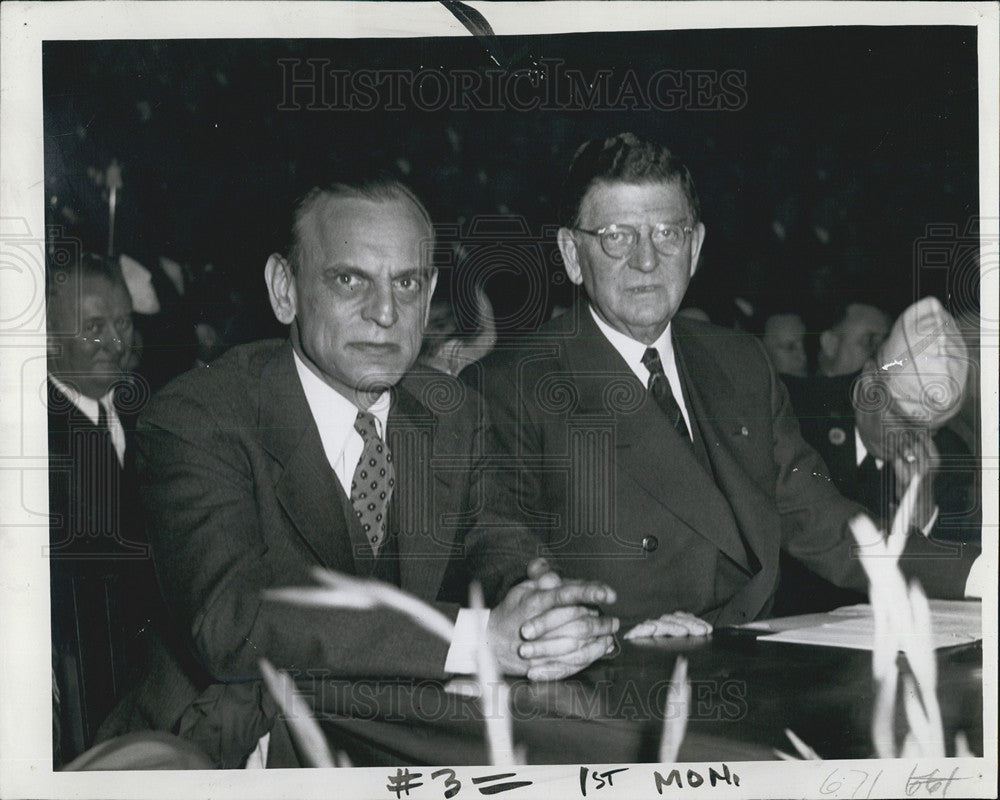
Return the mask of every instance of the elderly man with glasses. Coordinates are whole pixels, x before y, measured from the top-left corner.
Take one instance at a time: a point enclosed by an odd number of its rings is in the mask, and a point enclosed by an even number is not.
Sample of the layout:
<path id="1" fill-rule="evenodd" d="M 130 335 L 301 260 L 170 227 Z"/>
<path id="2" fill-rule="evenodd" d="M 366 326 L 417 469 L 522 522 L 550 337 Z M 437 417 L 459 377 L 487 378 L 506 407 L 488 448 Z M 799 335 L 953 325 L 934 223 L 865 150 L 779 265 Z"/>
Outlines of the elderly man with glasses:
<path id="1" fill-rule="evenodd" d="M 628 133 L 588 142 L 575 153 L 566 183 L 558 243 L 568 277 L 586 293 L 572 309 L 511 349 L 499 349 L 463 374 L 490 401 L 492 422 L 500 450 L 484 496 L 496 505 L 497 525 L 504 509 L 518 508 L 524 525 L 565 575 L 607 582 L 617 593 L 616 612 L 629 636 L 703 634 L 713 625 L 739 624 L 769 615 L 779 578 L 779 552 L 782 548 L 837 585 L 866 588 L 846 522 L 863 509 L 839 495 L 820 458 L 801 438 L 784 388 L 755 337 L 676 316 L 695 270 L 706 233 L 693 180 L 686 166 L 666 148 Z M 910 537 L 902 568 L 920 577 L 931 595 L 963 597 L 972 558 L 940 550 L 920 535 Z M 483 513 L 479 525 L 490 525 L 490 513 Z"/>
<path id="2" fill-rule="evenodd" d="M 96 255 L 84 254 L 49 270 L 47 300 L 47 380 L 51 591 L 53 658 L 61 703 L 61 742 L 56 742 L 56 763 L 70 759 L 91 744 L 97 729 L 132 676 L 141 656 L 140 632 L 146 612 L 145 598 L 153 576 L 147 548 L 143 543 L 132 469 L 131 434 L 142 393 L 123 371 L 132 343 L 132 301 L 117 265 Z"/>

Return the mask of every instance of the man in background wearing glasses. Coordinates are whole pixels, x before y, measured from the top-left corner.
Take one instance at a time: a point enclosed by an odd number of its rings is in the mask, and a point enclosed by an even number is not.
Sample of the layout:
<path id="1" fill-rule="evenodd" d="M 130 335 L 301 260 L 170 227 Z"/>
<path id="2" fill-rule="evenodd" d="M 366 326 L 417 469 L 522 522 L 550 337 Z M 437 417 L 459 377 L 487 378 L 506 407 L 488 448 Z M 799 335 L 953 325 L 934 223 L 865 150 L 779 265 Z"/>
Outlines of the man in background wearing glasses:
<path id="1" fill-rule="evenodd" d="M 866 585 L 846 522 L 863 509 L 838 494 L 819 456 L 802 441 L 784 388 L 754 337 L 675 316 L 696 268 L 706 233 L 693 180 L 686 166 L 666 148 L 626 133 L 588 142 L 576 152 L 565 186 L 558 243 L 568 277 L 587 292 L 582 301 L 512 349 L 499 349 L 463 374 L 488 399 L 500 453 L 484 497 L 497 503 L 497 520 L 504 509 L 516 508 L 566 576 L 604 581 L 618 593 L 615 611 L 627 636 L 704 634 L 714 625 L 738 624 L 769 615 L 779 578 L 778 557 L 782 547 L 832 583 L 864 590 Z M 919 535 L 911 537 L 902 561 L 904 570 L 920 576 L 930 595 L 963 597 L 972 557 L 956 557 Z M 908 558 L 919 553 L 939 558 Z"/>
<path id="2" fill-rule="evenodd" d="M 123 371 L 132 345 L 132 301 L 116 264 L 95 255 L 75 253 L 66 265 L 50 266 L 47 291 L 48 426 L 51 595 L 53 651 L 62 742 L 55 742 L 56 763 L 70 759 L 91 745 L 97 728 L 140 665 L 139 633 L 147 610 L 143 598 L 153 575 L 141 528 L 126 431 L 131 431 L 143 395 Z"/>

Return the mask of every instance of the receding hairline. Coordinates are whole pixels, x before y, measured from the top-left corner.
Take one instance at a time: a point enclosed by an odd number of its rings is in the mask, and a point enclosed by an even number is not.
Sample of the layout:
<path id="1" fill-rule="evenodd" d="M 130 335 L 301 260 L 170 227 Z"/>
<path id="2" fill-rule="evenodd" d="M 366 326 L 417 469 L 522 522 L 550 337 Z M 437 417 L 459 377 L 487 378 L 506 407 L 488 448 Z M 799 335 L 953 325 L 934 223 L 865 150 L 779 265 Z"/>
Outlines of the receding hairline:
<path id="1" fill-rule="evenodd" d="M 318 215 L 322 209 L 335 202 L 352 200 L 370 203 L 375 205 L 408 204 L 415 214 L 425 225 L 430 242 L 434 241 L 435 231 L 429 214 L 420 199 L 404 184 L 394 181 L 380 182 L 356 186 L 348 184 L 336 183 L 323 187 L 316 187 L 304 196 L 297 205 L 294 213 L 291 240 L 288 255 L 291 269 L 297 271 L 302 255 L 302 238 L 306 230 L 315 230 L 322 220 Z"/>

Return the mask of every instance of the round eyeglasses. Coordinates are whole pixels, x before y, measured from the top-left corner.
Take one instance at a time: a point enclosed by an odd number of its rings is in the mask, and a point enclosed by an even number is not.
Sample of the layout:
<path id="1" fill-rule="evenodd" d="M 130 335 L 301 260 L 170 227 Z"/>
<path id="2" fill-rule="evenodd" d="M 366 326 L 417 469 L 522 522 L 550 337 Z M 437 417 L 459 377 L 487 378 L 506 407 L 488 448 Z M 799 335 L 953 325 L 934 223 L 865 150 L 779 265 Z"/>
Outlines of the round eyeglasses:
<path id="1" fill-rule="evenodd" d="M 598 237 L 603 251 L 610 257 L 619 259 L 631 255 L 638 245 L 640 233 L 638 229 L 631 225 L 614 223 L 595 230 L 575 228 L 579 232 Z M 655 250 L 663 255 L 672 256 L 680 252 L 688 236 L 693 230 L 692 226 L 665 223 L 661 223 L 651 227 L 650 240 Z"/>

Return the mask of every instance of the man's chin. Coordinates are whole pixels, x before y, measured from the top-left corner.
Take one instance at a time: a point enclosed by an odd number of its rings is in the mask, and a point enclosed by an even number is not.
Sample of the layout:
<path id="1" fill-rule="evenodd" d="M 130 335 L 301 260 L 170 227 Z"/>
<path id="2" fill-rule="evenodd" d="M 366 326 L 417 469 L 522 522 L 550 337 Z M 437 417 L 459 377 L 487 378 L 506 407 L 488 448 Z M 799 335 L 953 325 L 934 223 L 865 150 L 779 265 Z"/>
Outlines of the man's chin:
<path id="1" fill-rule="evenodd" d="M 366 371 L 352 376 L 351 385 L 356 391 L 366 394 L 379 394 L 397 384 L 406 373 L 411 365 L 398 364 L 371 364 Z"/>

